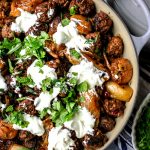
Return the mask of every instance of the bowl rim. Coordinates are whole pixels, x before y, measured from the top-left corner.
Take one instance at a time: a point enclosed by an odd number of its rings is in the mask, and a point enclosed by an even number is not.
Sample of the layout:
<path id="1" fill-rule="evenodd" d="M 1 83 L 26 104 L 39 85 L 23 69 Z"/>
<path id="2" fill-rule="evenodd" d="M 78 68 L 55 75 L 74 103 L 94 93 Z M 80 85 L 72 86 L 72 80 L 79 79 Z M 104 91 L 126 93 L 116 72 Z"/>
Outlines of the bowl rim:
<path id="1" fill-rule="evenodd" d="M 97 149 L 100 150 L 106 150 L 118 136 L 124 128 L 129 120 L 130 117 L 132 113 L 135 106 L 136 100 L 137 100 L 137 96 L 139 89 L 139 72 L 138 57 L 137 52 L 135 48 L 135 45 L 132 38 L 131 39 L 131 35 L 126 25 L 121 18 L 117 13 L 110 5 L 105 2 L 101 0 L 93 0 L 95 4 L 99 4 L 96 6 L 98 9 L 104 6 L 103 9 L 100 9 L 96 12 L 103 11 L 109 15 L 111 17 L 117 21 L 118 21 L 117 24 L 120 24 L 123 30 L 124 34 L 126 34 L 126 36 L 129 42 L 128 44 L 132 47 L 134 55 L 133 53 L 133 55 L 135 58 L 135 60 L 132 59 L 133 66 L 135 70 L 134 74 L 135 74 L 132 78 L 131 82 L 133 82 L 133 77 L 135 77 L 136 84 L 133 86 L 134 94 L 132 96 L 131 100 L 130 100 L 131 104 L 129 110 L 125 116 L 124 120 L 121 127 L 117 129 L 115 134 L 113 136 L 112 132 L 110 135 L 114 137 L 112 137 L 101 147 Z M 103 5 L 99 6 L 99 5 L 103 3 Z M 110 133 L 109 131 L 108 134 Z M 127 55 L 129 55 L 128 53 Z M 128 101 L 127 103 L 129 103 Z M 131 101 L 132 100 L 132 103 Z"/>
<path id="2" fill-rule="evenodd" d="M 137 124 L 137 120 L 138 121 L 141 114 L 142 114 L 143 108 L 146 108 L 148 103 L 150 103 L 150 94 L 149 92 L 141 104 L 139 108 L 136 113 L 134 120 L 133 119 L 132 132 L 131 134 L 133 147 L 135 150 L 138 150 L 138 148 L 136 144 L 137 144 L 136 141 L 136 135 L 135 137 L 136 129 L 135 128 Z"/>

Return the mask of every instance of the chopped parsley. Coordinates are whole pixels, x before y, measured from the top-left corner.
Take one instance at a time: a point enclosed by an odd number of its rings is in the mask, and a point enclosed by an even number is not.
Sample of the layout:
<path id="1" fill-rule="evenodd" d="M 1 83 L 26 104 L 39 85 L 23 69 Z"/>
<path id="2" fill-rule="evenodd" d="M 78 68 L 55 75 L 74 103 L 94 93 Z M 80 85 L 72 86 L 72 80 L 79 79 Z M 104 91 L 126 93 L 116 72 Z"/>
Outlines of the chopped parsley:
<path id="1" fill-rule="evenodd" d="M 80 92 L 87 92 L 89 88 L 89 85 L 87 81 L 85 81 L 83 82 L 78 85 L 77 86 L 77 91 Z"/>
<path id="2" fill-rule="evenodd" d="M 6 55 L 8 55 L 15 54 L 16 58 L 16 59 L 20 59 L 34 56 L 38 58 L 39 59 L 43 59 L 45 57 L 46 53 L 44 49 L 44 47 L 45 41 L 49 39 L 49 37 L 47 33 L 45 32 L 41 32 L 41 35 L 36 37 L 27 36 L 22 42 L 19 38 L 15 38 L 12 40 L 6 39 L 6 38 L 1 42 L 0 43 L 0 57 L 2 57 Z M 20 54 L 21 50 L 25 50 L 26 51 L 24 55 Z"/>
<path id="3" fill-rule="evenodd" d="M 44 65 L 42 61 L 43 60 L 38 60 L 35 64 L 35 66 L 42 68 Z"/>
<path id="4" fill-rule="evenodd" d="M 57 125 L 55 126 L 59 126 L 61 125 L 65 122 L 71 120 L 74 116 L 76 112 L 77 112 L 79 108 L 78 104 L 78 100 L 76 98 L 76 94 L 74 90 L 72 89 L 68 92 L 67 96 L 68 97 L 66 97 L 61 100 L 54 102 L 53 102 L 51 110 L 51 117 L 52 121 Z"/>
<path id="5" fill-rule="evenodd" d="M 10 122 L 11 124 L 15 124 L 23 128 L 26 128 L 28 126 L 29 122 L 27 121 L 25 121 L 24 117 L 23 112 L 19 111 L 14 111 L 10 113 L 11 114 L 7 116 L 6 121 Z"/>
<path id="6" fill-rule="evenodd" d="M 12 74 L 14 71 L 14 67 L 13 69 L 12 63 L 10 59 L 8 59 L 9 72 Z"/>
<path id="7" fill-rule="evenodd" d="M 70 21 L 68 18 L 66 18 L 61 21 L 63 27 L 64 27 L 68 25 L 69 25 Z"/>
<path id="8" fill-rule="evenodd" d="M 11 54 L 20 49 L 22 45 L 21 40 L 19 38 L 15 38 L 12 40 L 10 40 L 6 38 L 3 38 L 5 39 L 1 42 L 0 43 L 0 57 L 2 57 L 8 54 Z"/>
<path id="9" fill-rule="evenodd" d="M 9 105 L 6 109 L 5 111 L 8 112 L 12 112 L 14 110 L 13 105 Z"/>
<path id="10" fill-rule="evenodd" d="M 45 91 L 50 91 L 51 87 L 52 89 L 53 82 L 52 84 L 52 79 L 51 78 L 47 78 L 43 80 L 42 81 L 42 89 L 45 93 Z"/>
<path id="11" fill-rule="evenodd" d="M 150 103 L 148 103 L 148 105 L 143 109 L 142 114 L 139 118 L 139 121 L 138 119 L 137 124 L 135 128 L 136 130 L 136 140 L 137 146 L 139 149 L 140 150 L 150 150 L 150 143 L 149 145 L 150 139 Z"/>
<path id="12" fill-rule="evenodd" d="M 69 11 L 70 11 L 70 15 L 75 15 L 77 11 L 78 6 L 75 5 L 71 7 Z"/>
<path id="13" fill-rule="evenodd" d="M 27 77 L 18 77 L 16 78 L 19 83 L 26 86 L 26 85 L 30 86 L 28 85 L 34 85 L 34 82 L 30 76 L 25 76 Z"/>
<path id="14" fill-rule="evenodd" d="M 79 59 L 80 59 L 81 55 L 74 49 L 72 49 L 71 48 L 70 53 L 74 58 Z"/>
<path id="15" fill-rule="evenodd" d="M 50 108 L 44 108 L 43 110 L 39 112 L 39 115 L 42 120 L 45 116 L 46 116 L 49 109 Z"/>
<path id="16" fill-rule="evenodd" d="M 16 101 L 22 101 L 27 99 L 27 97 L 19 97 L 21 98 L 17 98 Z"/>

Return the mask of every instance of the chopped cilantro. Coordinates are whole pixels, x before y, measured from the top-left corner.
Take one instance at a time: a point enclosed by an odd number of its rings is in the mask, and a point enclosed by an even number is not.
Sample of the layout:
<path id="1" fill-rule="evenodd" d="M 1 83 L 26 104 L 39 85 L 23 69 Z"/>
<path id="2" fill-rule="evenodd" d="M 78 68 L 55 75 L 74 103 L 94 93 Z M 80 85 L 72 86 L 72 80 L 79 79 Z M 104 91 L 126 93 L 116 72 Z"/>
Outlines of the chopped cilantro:
<path id="1" fill-rule="evenodd" d="M 71 7 L 69 11 L 70 11 L 70 15 L 75 15 L 77 10 L 78 6 L 75 5 Z"/>
<path id="2" fill-rule="evenodd" d="M 22 45 L 21 42 L 22 41 L 18 38 L 14 38 L 13 40 L 10 40 L 6 38 L 1 42 L 0 43 L 0 57 L 3 57 L 4 55 L 11 54 L 16 51 L 20 49 Z"/>
<path id="3" fill-rule="evenodd" d="M 43 80 L 42 81 L 42 89 L 45 93 L 45 91 L 49 91 L 52 87 L 52 79 L 51 78 L 47 78 Z"/>
<path id="4" fill-rule="evenodd" d="M 72 72 L 73 75 L 76 76 L 79 74 L 76 72 Z"/>
<path id="5" fill-rule="evenodd" d="M 42 61 L 43 60 L 38 60 L 35 64 L 35 66 L 42 68 L 44 65 Z"/>
<path id="6" fill-rule="evenodd" d="M 81 96 L 79 99 L 80 102 L 84 102 L 85 101 L 85 97 Z"/>
<path id="7" fill-rule="evenodd" d="M 9 105 L 6 109 L 5 111 L 8 112 L 12 112 L 14 110 L 13 105 Z"/>
<path id="8" fill-rule="evenodd" d="M 27 97 L 20 97 L 22 98 L 17 98 L 16 101 L 21 101 L 27 99 Z"/>
<path id="9" fill-rule="evenodd" d="M 70 52 L 71 55 L 77 59 L 78 59 L 82 56 L 74 49 L 71 49 Z"/>
<path id="10" fill-rule="evenodd" d="M 63 27 L 64 27 L 68 25 L 69 25 L 70 21 L 68 18 L 66 18 L 61 21 Z"/>
<path id="11" fill-rule="evenodd" d="M 69 80 L 69 81 L 71 85 L 75 86 L 76 85 L 78 80 L 76 80 L 78 79 L 74 77 Z"/>
<path id="12" fill-rule="evenodd" d="M 85 92 L 88 91 L 89 87 L 89 85 L 87 81 L 85 81 L 81 83 L 77 86 L 77 91 L 81 92 Z"/>
<path id="13" fill-rule="evenodd" d="M 34 83 L 31 77 L 29 76 L 25 77 L 18 77 L 16 78 L 19 83 L 23 85 L 34 85 Z"/>
<path id="14" fill-rule="evenodd" d="M 29 122 L 27 121 L 25 121 L 24 117 L 23 112 L 18 111 L 14 111 L 10 113 L 11 114 L 7 116 L 6 120 L 11 123 L 14 124 L 15 124 L 23 128 L 26 128 L 28 126 Z"/>
<path id="15" fill-rule="evenodd" d="M 9 71 L 11 74 L 13 73 L 14 69 L 12 65 L 12 63 L 10 59 L 8 59 Z"/>
<path id="16" fill-rule="evenodd" d="M 85 42 L 85 44 L 91 44 L 95 43 L 95 39 L 87 39 Z"/>
<path id="17" fill-rule="evenodd" d="M 78 102 L 76 98 L 76 94 L 74 90 L 72 89 L 71 88 L 68 92 L 66 97 L 61 100 L 53 102 L 51 110 L 51 117 L 52 121 L 56 124 L 56 126 L 62 125 L 63 123 L 72 119 L 76 112 L 77 112 L 79 108 L 78 106 Z"/>
<path id="18" fill-rule="evenodd" d="M 42 120 L 47 114 L 47 110 L 48 112 L 49 108 L 44 108 L 43 110 L 39 112 L 39 115 Z"/>

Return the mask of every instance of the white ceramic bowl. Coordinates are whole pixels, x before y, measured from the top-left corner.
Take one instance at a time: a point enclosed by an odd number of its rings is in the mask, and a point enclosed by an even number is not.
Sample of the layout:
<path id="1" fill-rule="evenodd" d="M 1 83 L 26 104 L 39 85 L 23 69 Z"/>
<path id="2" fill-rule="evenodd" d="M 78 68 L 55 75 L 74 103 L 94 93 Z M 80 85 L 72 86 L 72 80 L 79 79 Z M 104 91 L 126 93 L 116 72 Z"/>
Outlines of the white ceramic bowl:
<path id="1" fill-rule="evenodd" d="M 136 129 L 135 128 L 137 124 L 137 122 L 141 115 L 144 108 L 147 107 L 147 104 L 150 103 L 150 92 L 143 101 L 141 105 L 140 106 L 140 107 L 137 112 L 133 123 L 132 130 L 132 140 L 133 146 L 135 150 L 138 150 L 136 143 L 137 145 L 136 140 Z"/>

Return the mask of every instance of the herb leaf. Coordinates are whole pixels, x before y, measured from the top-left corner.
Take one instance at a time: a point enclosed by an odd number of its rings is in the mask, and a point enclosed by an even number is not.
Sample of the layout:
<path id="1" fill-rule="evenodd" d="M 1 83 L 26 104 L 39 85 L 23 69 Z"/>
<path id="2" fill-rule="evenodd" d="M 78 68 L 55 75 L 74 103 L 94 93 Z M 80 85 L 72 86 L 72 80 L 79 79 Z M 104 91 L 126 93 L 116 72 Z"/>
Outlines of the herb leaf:
<path id="1" fill-rule="evenodd" d="M 14 69 L 12 65 L 12 63 L 10 59 L 8 59 L 9 71 L 11 74 L 13 73 Z"/>
<path id="2" fill-rule="evenodd" d="M 71 49 L 70 52 L 71 55 L 77 59 L 78 59 L 82 56 L 74 49 Z"/>
<path id="3" fill-rule="evenodd" d="M 23 85 L 34 85 L 34 83 L 31 77 L 29 76 L 25 77 L 18 77 L 16 78 L 19 83 Z"/>
<path id="4" fill-rule="evenodd" d="M 89 85 L 87 81 L 85 81 L 81 83 L 77 86 L 77 91 L 81 92 L 85 92 L 88 91 L 89 87 Z"/>
<path id="5" fill-rule="evenodd" d="M 14 111 L 12 112 L 11 113 L 9 116 L 7 116 L 6 120 L 11 123 L 14 124 L 15 124 L 23 128 L 26 128 L 28 126 L 29 122 L 27 121 L 25 121 L 23 113 L 19 111 L 20 112 Z"/>
<path id="6" fill-rule="evenodd" d="M 69 11 L 70 11 L 70 15 L 75 15 L 77 10 L 78 6 L 75 5 L 71 7 Z"/>
<path id="7" fill-rule="evenodd" d="M 63 27 L 64 27 L 68 25 L 69 25 L 70 21 L 68 18 L 66 18 L 61 21 Z"/>

